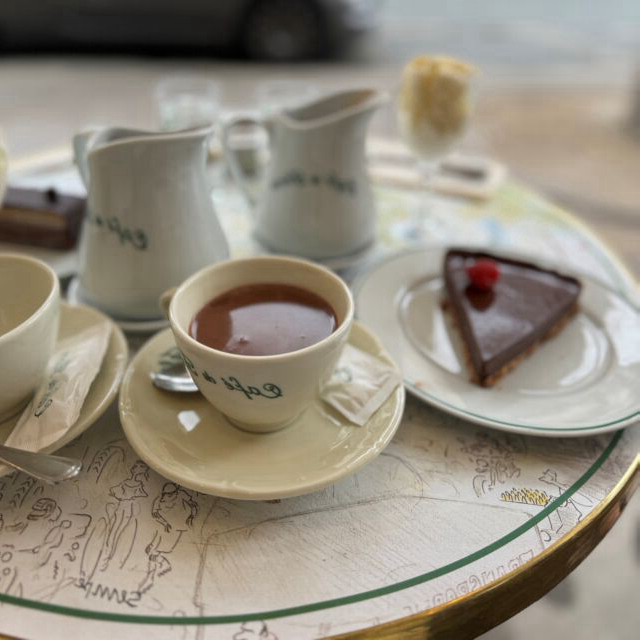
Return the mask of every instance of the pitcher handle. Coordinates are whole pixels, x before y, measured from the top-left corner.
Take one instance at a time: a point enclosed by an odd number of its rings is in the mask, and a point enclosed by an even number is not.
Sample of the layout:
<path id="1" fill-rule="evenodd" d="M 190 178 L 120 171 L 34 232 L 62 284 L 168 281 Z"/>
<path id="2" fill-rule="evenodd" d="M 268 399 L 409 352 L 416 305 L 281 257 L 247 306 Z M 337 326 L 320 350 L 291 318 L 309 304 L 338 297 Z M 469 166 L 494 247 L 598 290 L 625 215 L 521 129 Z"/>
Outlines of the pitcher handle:
<path id="1" fill-rule="evenodd" d="M 245 199 L 252 214 L 255 215 L 257 202 L 255 197 L 247 186 L 244 173 L 241 168 L 237 155 L 232 148 L 229 142 L 232 131 L 235 127 L 248 125 L 261 127 L 265 126 L 264 122 L 259 119 L 247 116 L 239 116 L 230 119 L 223 125 L 222 134 L 222 142 L 224 158 L 226 162 L 233 180 L 239 188 Z"/>

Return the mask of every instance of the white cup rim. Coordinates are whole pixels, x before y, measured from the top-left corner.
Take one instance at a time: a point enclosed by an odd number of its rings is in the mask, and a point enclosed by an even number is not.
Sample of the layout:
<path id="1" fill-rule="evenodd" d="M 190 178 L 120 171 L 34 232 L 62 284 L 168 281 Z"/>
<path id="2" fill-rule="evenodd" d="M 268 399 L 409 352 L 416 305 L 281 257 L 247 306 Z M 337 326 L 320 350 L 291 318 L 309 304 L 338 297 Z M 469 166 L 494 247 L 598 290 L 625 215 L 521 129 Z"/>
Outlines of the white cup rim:
<path id="1" fill-rule="evenodd" d="M 50 289 L 49 293 L 45 299 L 32 314 L 15 327 L 7 332 L 0 335 L 0 345 L 14 338 L 27 330 L 37 321 L 44 311 L 59 294 L 60 287 L 57 275 L 51 266 L 40 260 L 24 254 L 7 252 L 2 252 L 0 255 L 0 261 L 11 260 L 27 263 L 39 268 L 50 276 L 52 285 Z"/>
<path id="2" fill-rule="evenodd" d="M 232 361 L 261 363 L 285 361 L 294 358 L 299 358 L 324 348 L 341 339 L 344 334 L 350 330 L 354 316 L 354 301 L 348 285 L 332 271 L 308 260 L 286 256 L 255 256 L 244 258 L 228 259 L 203 268 L 191 276 L 180 285 L 173 294 L 169 307 L 169 320 L 173 330 L 178 332 L 182 340 L 194 348 L 213 355 L 225 357 Z M 310 267 L 328 277 L 342 289 L 348 302 L 347 311 L 342 321 L 330 335 L 304 348 L 279 354 L 265 355 L 248 355 L 231 353 L 210 347 L 194 339 L 179 323 L 176 318 L 176 306 L 179 295 L 207 274 L 222 268 L 229 268 L 230 264 L 254 263 L 256 262 L 289 264 L 293 266 L 299 266 Z"/>

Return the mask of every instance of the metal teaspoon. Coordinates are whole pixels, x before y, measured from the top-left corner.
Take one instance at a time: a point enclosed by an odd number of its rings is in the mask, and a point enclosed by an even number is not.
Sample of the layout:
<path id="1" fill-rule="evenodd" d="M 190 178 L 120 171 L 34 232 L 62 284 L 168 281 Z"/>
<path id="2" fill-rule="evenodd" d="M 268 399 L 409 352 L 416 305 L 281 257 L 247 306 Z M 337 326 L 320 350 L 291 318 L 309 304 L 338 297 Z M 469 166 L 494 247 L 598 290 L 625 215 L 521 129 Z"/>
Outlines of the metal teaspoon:
<path id="1" fill-rule="evenodd" d="M 190 393 L 198 391 L 196 384 L 193 381 L 186 367 L 183 362 L 178 362 L 160 371 L 152 372 L 149 374 L 154 385 L 158 388 L 167 391 L 173 392 Z"/>
<path id="2" fill-rule="evenodd" d="M 0 462 L 4 463 L 13 468 L 50 484 L 54 484 L 76 476 L 82 468 L 82 464 L 80 460 L 60 456 L 28 451 L 0 445 Z"/>

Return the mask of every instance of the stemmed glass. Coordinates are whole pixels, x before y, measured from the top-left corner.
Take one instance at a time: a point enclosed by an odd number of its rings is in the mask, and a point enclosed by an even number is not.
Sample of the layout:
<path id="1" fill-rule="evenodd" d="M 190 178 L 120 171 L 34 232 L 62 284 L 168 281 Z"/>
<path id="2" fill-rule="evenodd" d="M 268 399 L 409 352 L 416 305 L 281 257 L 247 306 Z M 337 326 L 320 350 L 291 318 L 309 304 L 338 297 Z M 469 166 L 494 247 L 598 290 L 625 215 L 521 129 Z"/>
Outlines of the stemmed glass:
<path id="1" fill-rule="evenodd" d="M 421 196 L 421 204 L 415 210 L 403 235 L 409 240 L 423 240 L 425 236 L 436 236 L 443 233 L 429 203 L 431 184 L 440 164 L 464 134 L 471 113 L 470 81 L 475 71 L 471 66 L 451 58 L 433 56 L 420 56 L 411 61 L 403 68 L 397 111 L 399 130 L 405 142 L 416 159 L 425 193 Z"/>

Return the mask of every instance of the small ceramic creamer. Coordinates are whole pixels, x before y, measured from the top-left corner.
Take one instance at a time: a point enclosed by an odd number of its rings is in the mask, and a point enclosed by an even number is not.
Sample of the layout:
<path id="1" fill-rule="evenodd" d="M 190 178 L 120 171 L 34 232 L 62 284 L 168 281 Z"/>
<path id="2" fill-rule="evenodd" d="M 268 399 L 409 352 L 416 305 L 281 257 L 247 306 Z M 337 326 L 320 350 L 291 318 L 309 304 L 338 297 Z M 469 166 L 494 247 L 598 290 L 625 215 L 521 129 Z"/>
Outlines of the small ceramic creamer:
<path id="1" fill-rule="evenodd" d="M 80 244 L 79 281 L 81 298 L 119 319 L 145 320 L 161 317 L 157 298 L 169 287 L 175 286 L 202 267 L 227 258 L 229 254 L 227 242 L 214 210 L 205 170 L 207 141 L 211 133 L 210 127 L 167 133 L 155 133 L 119 128 L 107 128 L 77 135 L 74 139 L 74 151 L 79 170 L 88 190 L 88 208 Z"/>
<path id="2" fill-rule="evenodd" d="M 370 89 L 362 89 L 334 94 L 298 108 L 280 111 L 263 121 L 247 118 L 237 118 L 227 122 L 223 132 L 223 144 L 232 174 L 243 191 L 255 215 L 255 233 L 260 242 L 273 251 L 318 259 L 325 259 L 349 255 L 365 248 L 373 242 L 375 233 L 375 210 L 365 157 L 365 141 L 368 122 L 372 114 L 387 98 L 386 94 Z M 230 146 L 229 140 L 234 126 L 262 124 L 269 134 L 270 158 L 264 188 L 256 201 L 246 187 L 235 155 Z"/>

